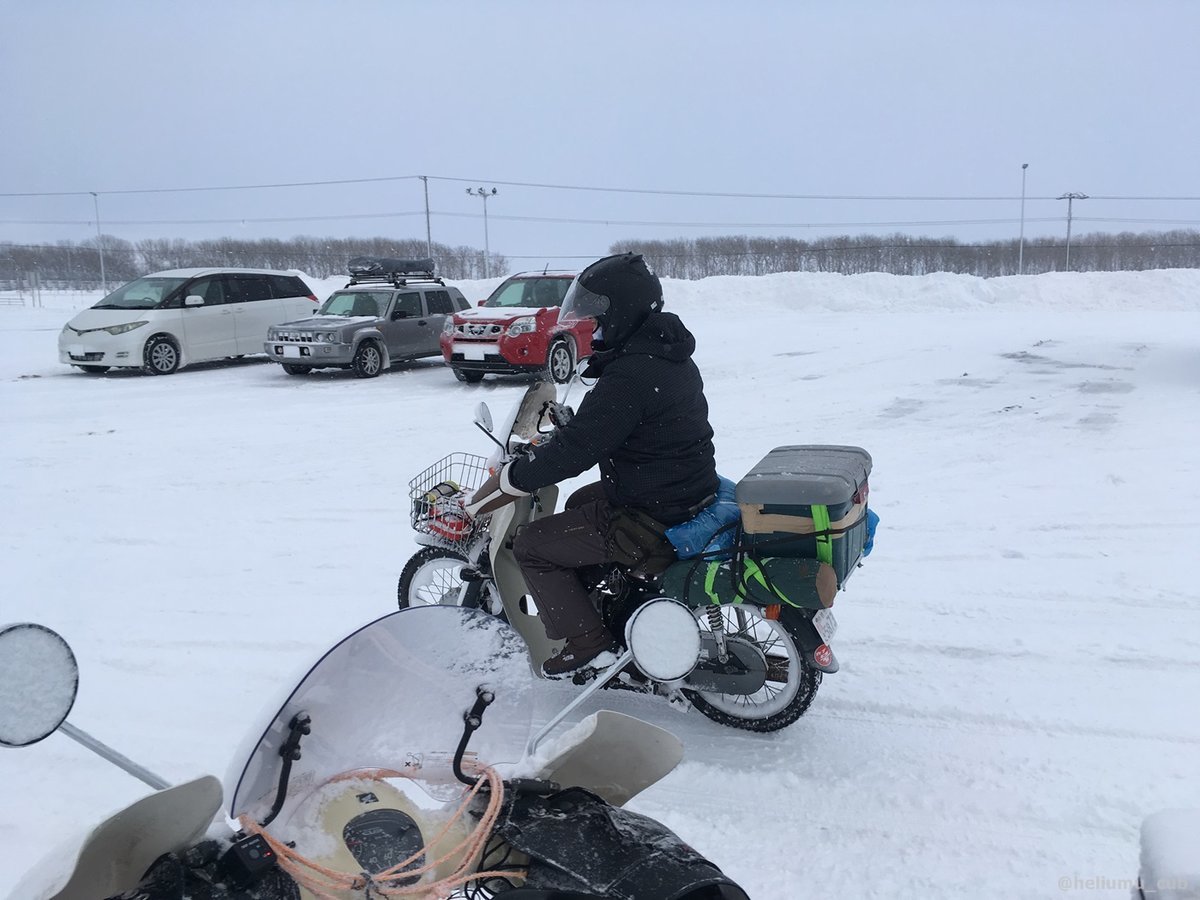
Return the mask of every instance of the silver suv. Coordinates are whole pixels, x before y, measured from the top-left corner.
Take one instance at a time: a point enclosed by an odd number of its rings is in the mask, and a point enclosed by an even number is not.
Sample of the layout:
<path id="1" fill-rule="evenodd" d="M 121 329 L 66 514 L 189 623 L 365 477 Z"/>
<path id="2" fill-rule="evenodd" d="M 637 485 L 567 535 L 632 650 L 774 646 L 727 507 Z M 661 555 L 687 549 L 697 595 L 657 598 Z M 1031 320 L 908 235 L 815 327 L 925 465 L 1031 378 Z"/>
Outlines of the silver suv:
<path id="1" fill-rule="evenodd" d="M 469 306 L 461 292 L 433 276 L 433 259 L 413 260 L 361 257 L 350 260 L 351 281 L 344 289 L 333 292 L 313 317 L 270 327 L 264 346 L 269 359 L 280 364 L 289 375 L 304 375 L 314 369 L 332 367 L 352 369 L 356 377 L 372 378 L 399 361 L 442 355 L 439 339 L 447 318 Z"/>

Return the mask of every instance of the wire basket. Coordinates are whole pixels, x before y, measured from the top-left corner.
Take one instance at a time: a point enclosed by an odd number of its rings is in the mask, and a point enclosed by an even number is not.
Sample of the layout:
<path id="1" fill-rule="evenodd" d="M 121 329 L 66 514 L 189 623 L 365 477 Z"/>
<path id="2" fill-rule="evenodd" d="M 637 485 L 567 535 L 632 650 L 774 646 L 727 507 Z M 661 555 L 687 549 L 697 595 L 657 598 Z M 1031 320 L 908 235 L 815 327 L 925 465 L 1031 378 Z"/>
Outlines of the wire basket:
<path id="1" fill-rule="evenodd" d="M 474 532 L 474 523 L 464 510 L 465 495 L 481 486 L 488 476 L 487 457 L 463 452 L 456 452 L 445 457 L 429 467 L 409 482 L 409 493 L 411 504 L 411 523 L 414 530 L 430 534 L 453 543 L 467 541 Z"/>

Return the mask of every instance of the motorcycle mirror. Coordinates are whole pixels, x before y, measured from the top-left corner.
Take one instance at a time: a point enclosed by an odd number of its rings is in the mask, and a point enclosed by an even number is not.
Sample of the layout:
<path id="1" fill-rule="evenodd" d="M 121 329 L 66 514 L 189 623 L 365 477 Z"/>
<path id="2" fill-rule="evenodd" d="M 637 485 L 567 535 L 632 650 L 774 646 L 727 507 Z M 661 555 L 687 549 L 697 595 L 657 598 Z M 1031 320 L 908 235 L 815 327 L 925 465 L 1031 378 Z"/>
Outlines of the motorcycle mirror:
<path id="1" fill-rule="evenodd" d="M 648 677 L 656 681 L 669 682 L 683 679 L 696 667 L 701 651 L 701 636 L 698 622 L 689 607 L 669 598 L 655 598 L 637 608 L 627 622 L 625 632 L 626 644 L 636 666 Z"/>
<path id="2" fill-rule="evenodd" d="M 78 666 L 74 655 L 66 641 L 53 630 L 37 623 L 17 623 L 0 627 L 0 747 L 22 747 L 37 743 L 56 731 L 65 721 L 73 706 L 78 691 Z"/>
<path id="3" fill-rule="evenodd" d="M 486 403 L 481 401 L 475 408 L 474 423 L 489 433 L 492 433 L 494 427 L 492 418 L 489 407 Z"/>

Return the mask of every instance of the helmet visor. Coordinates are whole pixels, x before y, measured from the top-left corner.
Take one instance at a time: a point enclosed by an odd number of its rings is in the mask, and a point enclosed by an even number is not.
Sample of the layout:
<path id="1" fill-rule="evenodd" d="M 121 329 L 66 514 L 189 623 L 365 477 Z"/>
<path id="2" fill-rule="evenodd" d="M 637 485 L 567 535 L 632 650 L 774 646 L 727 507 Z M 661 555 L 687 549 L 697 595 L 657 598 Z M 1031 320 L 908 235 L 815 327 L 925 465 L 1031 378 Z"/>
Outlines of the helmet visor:
<path id="1" fill-rule="evenodd" d="M 604 315 L 611 305 L 608 296 L 594 293 L 582 285 L 578 277 L 571 284 L 566 293 L 559 314 L 558 323 L 564 325 L 572 325 L 587 319 L 596 319 Z"/>

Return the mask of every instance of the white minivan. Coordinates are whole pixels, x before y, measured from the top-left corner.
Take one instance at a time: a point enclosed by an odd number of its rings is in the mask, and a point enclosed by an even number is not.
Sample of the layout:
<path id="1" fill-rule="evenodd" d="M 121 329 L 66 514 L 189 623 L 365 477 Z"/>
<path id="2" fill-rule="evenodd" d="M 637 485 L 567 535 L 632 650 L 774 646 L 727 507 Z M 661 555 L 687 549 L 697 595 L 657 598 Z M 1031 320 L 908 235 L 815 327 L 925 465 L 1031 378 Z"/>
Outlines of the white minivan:
<path id="1" fill-rule="evenodd" d="M 263 343 L 270 326 L 312 315 L 318 300 L 307 284 L 295 273 L 259 269 L 199 268 L 157 272 L 131 281 L 72 318 L 59 334 L 59 361 L 91 373 L 102 373 L 113 367 L 138 368 L 149 374 L 167 375 L 186 365 L 209 360 L 263 353 Z"/>

